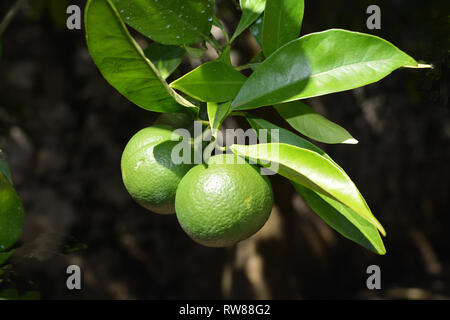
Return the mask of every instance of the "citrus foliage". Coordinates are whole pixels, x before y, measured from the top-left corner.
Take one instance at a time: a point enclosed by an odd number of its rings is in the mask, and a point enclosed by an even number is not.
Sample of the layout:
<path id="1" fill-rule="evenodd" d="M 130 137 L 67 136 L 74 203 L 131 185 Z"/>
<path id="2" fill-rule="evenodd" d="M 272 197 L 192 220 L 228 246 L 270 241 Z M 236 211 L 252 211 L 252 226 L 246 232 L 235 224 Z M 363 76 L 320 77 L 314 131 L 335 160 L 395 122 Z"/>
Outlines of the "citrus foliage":
<path id="1" fill-rule="evenodd" d="M 347 143 L 354 144 L 358 142 L 348 131 L 313 111 L 300 100 L 357 88 L 380 80 L 401 67 L 416 68 L 420 65 L 411 57 L 384 39 L 368 34 L 336 29 L 300 36 L 305 6 L 302 0 L 241 0 L 242 17 L 232 36 L 227 34 L 219 19 L 214 14 L 214 0 L 191 1 L 121 0 L 89 0 L 86 7 L 86 37 L 91 56 L 106 80 L 127 98 L 138 106 L 151 111 L 166 113 L 184 113 L 207 124 L 212 131 L 213 140 L 217 137 L 215 131 L 228 116 L 244 116 L 255 130 L 264 129 L 277 129 L 280 137 L 251 146 L 234 145 L 226 149 L 266 167 L 275 163 L 279 168 L 278 173 L 292 182 L 298 192 L 319 216 L 342 235 L 379 254 L 386 253 L 379 233 L 385 234 L 384 228 L 372 213 L 364 198 L 345 171 L 317 146 L 294 133 L 276 126 L 247 112 L 249 110 L 264 107 L 274 107 L 293 128 L 310 139 L 326 143 Z M 206 245 L 215 246 L 230 245 L 251 235 L 265 223 L 271 203 L 266 178 L 262 178 L 250 165 L 221 167 L 214 156 L 208 165 L 203 164 L 193 168 L 182 178 L 188 167 L 179 168 L 155 159 L 156 141 L 143 144 L 148 138 L 139 133 L 125 149 L 122 165 L 125 184 L 133 197 L 153 211 L 171 211 L 168 200 L 176 193 L 176 212 L 182 227 L 195 240 Z M 232 44 L 248 27 L 262 48 L 248 66 L 231 66 L 230 49 Z M 170 83 L 165 80 L 177 68 L 186 52 L 197 57 L 201 56 L 207 43 L 220 55 L 216 61 L 206 63 Z M 127 25 L 154 42 L 144 52 L 130 34 Z M 222 45 L 210 34 L 212 24 L 223 30 L 226 42 Z M 167 132 L 158 142 L 168 146 L 160 151 L 166 158 L 171 148 Z M 157 175 L 169 180 L 164 186 L 155 182 Z M 252 69 L 253 73 L 248 78 L 239 72 L 243 69 Z M 163 129 L 147 128 L 144 132 Z"/>

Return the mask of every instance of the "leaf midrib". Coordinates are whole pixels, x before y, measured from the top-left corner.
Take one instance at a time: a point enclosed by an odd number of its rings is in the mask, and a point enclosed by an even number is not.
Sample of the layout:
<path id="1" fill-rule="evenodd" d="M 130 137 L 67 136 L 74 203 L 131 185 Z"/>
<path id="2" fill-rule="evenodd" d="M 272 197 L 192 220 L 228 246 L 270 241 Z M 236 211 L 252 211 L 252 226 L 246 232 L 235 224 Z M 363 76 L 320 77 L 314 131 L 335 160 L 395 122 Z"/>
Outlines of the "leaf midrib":
<path id="1" fill-rule="evenodd" d="M 379 60 L 373 60 L 365 61 L 354 63 L 342 65 L 336 68 L 325 71 L 310 75 L 307 77 L 293 83 L 290 83 L 286 85 L 278 87 L 278 88 L 266 94 L 261 95 L 254 98 L 238 105 L 234 107 L 236 108 L 245 105 L 252 101 L 266 97 L 271 95 L 275 92 L 282 90 L 286 88 L 297 84 L 300 83 L 306 79 L 308 79 L 315 78 L 324 74 L 329 73 L 336 72 L 337 70 L 352 66 L 355 66 L 361 64 L 366 64 L 376 62 L 390 61 L 394 62 L 397 61 L 401 61 L 403 60 L 391 59 L 381 59 Z"/>
<path id="2" fill-rule="evenodd" d="M 155 66 L 151 62 L 145 55 L 143 51 L 130 34 L 115 5 L 111 0 L 107 0 L 107 2 L 114 14 L 121 28 L 121 29 L 125 36 L 131 43 L 134 49 L 143 60 L 145 64 L 146 64 L 156 77 L 155 81 L 156 80 L 160 80 L 159 81 L 167 91 L 168 95 L 165 99 L 172 97 L 175 103 L 181 104 L 182 106 L 190 108 L 197 108 L 192 104 L 190 103 L 182 97 L 177 94 L 167 83 L 160 75 Z"/>

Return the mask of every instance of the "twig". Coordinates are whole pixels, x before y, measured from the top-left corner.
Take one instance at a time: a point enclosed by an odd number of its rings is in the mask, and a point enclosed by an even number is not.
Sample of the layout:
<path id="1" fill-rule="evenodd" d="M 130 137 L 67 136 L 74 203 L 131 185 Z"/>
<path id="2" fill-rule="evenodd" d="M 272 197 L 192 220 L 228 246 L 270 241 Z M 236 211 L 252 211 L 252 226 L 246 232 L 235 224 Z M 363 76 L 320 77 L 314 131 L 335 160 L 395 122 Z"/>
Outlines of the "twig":
<path id="1" fill-rule="evenodd" d="M 4 18 L 0 25 L 0 37 L 2 36 L 8 26 L 20 10 L 26 0 L 17 0 L 17 1 L 11 8 Z"/>
<path id="2" fill-rule="evenodd" d="M 235 69 L 238 71 L 249 69 L 250 69 L 259 65 L 261 63 L 250 63 L 248 64 L 236 67 Z"/>

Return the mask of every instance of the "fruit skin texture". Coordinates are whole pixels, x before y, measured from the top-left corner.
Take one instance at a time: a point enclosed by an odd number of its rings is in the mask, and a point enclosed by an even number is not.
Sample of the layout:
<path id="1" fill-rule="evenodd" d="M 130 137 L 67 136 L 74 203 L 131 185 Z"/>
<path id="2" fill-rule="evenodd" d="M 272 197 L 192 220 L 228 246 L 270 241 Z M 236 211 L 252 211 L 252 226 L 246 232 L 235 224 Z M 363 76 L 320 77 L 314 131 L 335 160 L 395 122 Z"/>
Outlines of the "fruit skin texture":
<path id="1" fill-rule="evenodd" d="M 175 206 L 178 220 L 184 231 L 195 241 L 205 246 L 212 247 L 223 247 L 230 246 L 249 237 L 261 229 L 270 216 L 273 203 L 273 192 L 270 182 L 266 176 L 261 176 L 258 167 L 245 163 L 236 163 L 237 156 L 230 154 L 212 156 L 206 164 L 198 165 L 191 169 L 182 179 L 177 190 Z"/>
<path id="2" fill-rule="evenodd" d="M 131 138 L 124 150 L 121 161 L 122 176 L 125 187 L 131 196 L 141 205 L 151 211 L 161 214 L 171 214 L 175 212 L 174 206 L 176 190 L 181 179 L 193 165 L 189 164 L 174 164 L 171 159 L 172 148 L 180 142 L 171 140 L 172 133 L 174 128 L 167 125 L 155 125 L 141 130 Z"/>

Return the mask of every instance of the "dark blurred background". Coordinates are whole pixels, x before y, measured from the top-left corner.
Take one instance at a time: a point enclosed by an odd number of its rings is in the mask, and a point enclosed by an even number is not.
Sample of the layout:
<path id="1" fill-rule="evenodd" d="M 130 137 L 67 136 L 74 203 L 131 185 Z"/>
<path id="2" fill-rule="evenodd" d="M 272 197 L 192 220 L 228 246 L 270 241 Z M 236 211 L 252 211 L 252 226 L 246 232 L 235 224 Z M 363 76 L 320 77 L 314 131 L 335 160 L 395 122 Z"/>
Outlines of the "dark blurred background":
<path id="1" fill-rule="evenodd" d="M 6 154 L 18 192 L 23 200 L 27 216 L 24 230 L 14 262 L 19 279 L 40 292 L 43 299 L 194 299 L 198 298 L 295 299 L 450 299 L 450 123 L 448 99 L 449 61 L 449 1 L 367 1 L 333 0 L 307 1 L 302 34 L 333 28 L 342 28 L 378 35 L 390 41 L 415 58 L 433 64 L 433 70 L 400 69 L 379 82 L 359 89 L 308 100 L 314 109 L 348 129 L 358 141 L 358 145 L 322 146 L 350 175 L 387 231 L 385 256 L 378 256 L 341 237 L 312 212 L 284 179 L 272 176 L 276 202 L 270 220 L 258 234 L 232 248 L 214 249 L 199 246 L 188 238 L 179 226 L 175 216 L 162 216 L 149 213 L 131 200 L 122 184 L 120 169 L 121 152 L 130 137 L 140 129 L 151 124 L 158 115 L 134 106 L 119 94 L 102 78 L 87 51 L 83 30 L 71 31 L 65 28 L 66 6 L 77 3 L 84 9 L 85 1 L 47 0 L 31 0 L 8 28 L 3 39 L 3 52 L 0 62 L 0 147 Z M 237 40 L 232 53 L 233 63 L 244 64 L 257 52 L 257 45 L 248 32 Z M 233 0 L 216 0 L 218 15 L 232 32 L 241 16 Z M 82 268 L 82 291 L 66 290 L 66 267 L 75 263 Z M 366 30 L 366 7 L 371 4 L 380 5 L 382 15 L 382 30 Z M 379 265 L 382 273 L 382 290 L 366 289 L 366 268 L 373 264 Z M 288 128 L 271 108 L 262 108 L 255 113 Z M 176 77 L 197 65 L 201 61 L 186 58 Z M 15 1 L 1 0 L 0 20 Z M 247 126 L 238 119 L 230 119 L 225 126 Z M 86 249 L 72 252 L 80 243 L 87 245 Z"/>

